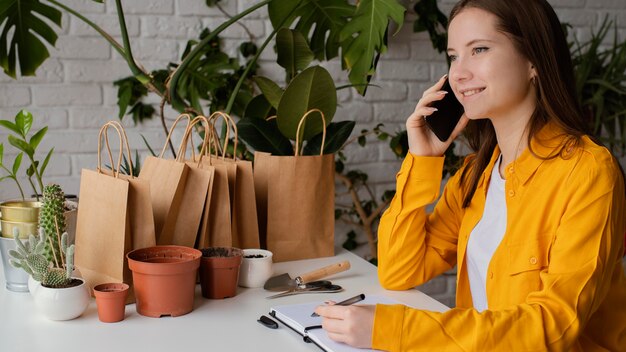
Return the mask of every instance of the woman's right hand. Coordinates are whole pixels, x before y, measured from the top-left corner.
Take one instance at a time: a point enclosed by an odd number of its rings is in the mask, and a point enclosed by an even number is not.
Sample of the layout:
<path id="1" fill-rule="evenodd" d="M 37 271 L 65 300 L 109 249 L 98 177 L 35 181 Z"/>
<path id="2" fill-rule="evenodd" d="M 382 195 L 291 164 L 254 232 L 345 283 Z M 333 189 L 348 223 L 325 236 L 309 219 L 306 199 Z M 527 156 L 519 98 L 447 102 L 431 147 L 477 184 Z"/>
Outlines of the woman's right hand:
<path id="1" fill-rule="evenodd" d="M 414 111 L 408 118 L 406 122 L 409 150 L 410 153 L 417 156 L 442 156 L 455 138 L 460 134 L 467 124 L 469 120 L 464 113 L 448 140 L 444 142 L 440 141 L 427 125 L 424 117 L 432 114 L 436 109 L 429 106 L 434 102 L 443 99 L 446 94 L 454 94 L 441 90 L 448 75 L 444 75 L 437 83 L 425 91 L 422 97 L 418 102 Z"/>

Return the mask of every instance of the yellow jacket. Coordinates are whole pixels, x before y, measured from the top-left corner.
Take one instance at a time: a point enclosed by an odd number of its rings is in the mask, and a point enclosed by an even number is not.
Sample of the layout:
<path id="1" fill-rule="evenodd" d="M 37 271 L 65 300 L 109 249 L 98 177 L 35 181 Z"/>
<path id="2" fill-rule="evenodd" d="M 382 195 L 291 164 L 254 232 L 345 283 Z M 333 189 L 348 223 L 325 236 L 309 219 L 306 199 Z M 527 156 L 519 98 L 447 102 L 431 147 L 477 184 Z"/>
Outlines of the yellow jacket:
<path id="1" fill-rule="evenodd" d="M 542 161 L 527 150 L 506 169 L 507 230 L 489 265 L 487 288 L 488 309 L 481 313 L 473 309 L 465 259 L 465 255 L 469 234 L 482 216 L 491 171 L 499 153 L 497 148 L 479 183 L 469 207 L 463 209 L 460 171 L 449 180 L 432 214 L 426 214 L 425 205 L 436 201 L 440 188 L 444 157 L 427 157 L 407 156 L 397 176 L 397 193 L 381 220 L 378 235 L 379 264 L 378 271 L 380 282 L 386 289 L 403 290 L 413 288 L 450 269 L 458 263 L 456 307 L 445 313 L 429 312 L 398 305 L 393 306 L 377 305 L 372 343 L 375 349 L 397 351 L 626 351 L 626 280 L 621 264 L 626 226 L 625 190 L 619 167 L 607 150 L 584 136 L 581 148 L 567 148 L 564 156 Z M 547 156 L 563 139 L 545 139 L 556 134 L 554 128 L 545 127 L 540 134 L 541 144 L 537 138 L 530 142 L 537 155 Z"/>

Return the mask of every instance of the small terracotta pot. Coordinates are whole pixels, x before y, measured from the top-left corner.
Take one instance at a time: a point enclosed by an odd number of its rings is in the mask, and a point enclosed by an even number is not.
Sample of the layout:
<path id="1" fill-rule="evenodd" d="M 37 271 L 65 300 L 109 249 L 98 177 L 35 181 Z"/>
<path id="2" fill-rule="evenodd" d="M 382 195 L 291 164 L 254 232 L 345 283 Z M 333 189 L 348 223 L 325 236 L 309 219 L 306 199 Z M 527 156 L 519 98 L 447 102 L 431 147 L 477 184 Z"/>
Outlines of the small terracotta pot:
<path id="1" fill-rule="evenodd" d="M 118 322 L 123 320 L 125 315 L 125 302 L 129 289 L 129 285 L 124 283 L 104 283 L 94 287 L 94 295 L 95 295 L 98 312 L 98 317 L 101 322 L 110 323 Z"/>
<path id="2" fill-rule="evenodd" d="M 236 296 L 240 264 L 241 264 L 243 252 L 241 249 L 230 247 L 209 247 L 201 250 L 202 254 L 200 269 L 200 280 L 203 297 L 213 299 L 221 299 Z"/>
<path id="3" fill-rule="evenodd" d="M 134 250 L 127 254 L 129 267 L 132 271 L 137 312 L 142 315 L 152 317 L 160 317 L 166 315 L 174 317 L 186 314 L 193 310 L 194 297 L 197 272 L 202 254 L 199 250 L 187 247 L 173 246 L 157 246 Z"/>

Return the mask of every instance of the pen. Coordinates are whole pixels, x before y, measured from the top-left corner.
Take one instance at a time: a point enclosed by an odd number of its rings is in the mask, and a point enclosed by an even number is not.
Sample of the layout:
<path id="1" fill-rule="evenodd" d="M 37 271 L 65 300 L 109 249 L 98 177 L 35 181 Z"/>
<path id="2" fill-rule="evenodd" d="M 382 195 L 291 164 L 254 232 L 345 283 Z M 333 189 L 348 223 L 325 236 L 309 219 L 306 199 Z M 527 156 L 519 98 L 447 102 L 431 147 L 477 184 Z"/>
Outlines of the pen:
<path id="1" fill-rule="evenodd" d="M 364 294 L 360 294 L 356 296 L 355 296 L 340 302 L 339 302 L 334 305 L 344 306 L 348 306 L 361 301 L 365 299 L 365 295 Z M 319 316 L 316 312 L 312 313 L 311 317 L 317 317 Z"/>

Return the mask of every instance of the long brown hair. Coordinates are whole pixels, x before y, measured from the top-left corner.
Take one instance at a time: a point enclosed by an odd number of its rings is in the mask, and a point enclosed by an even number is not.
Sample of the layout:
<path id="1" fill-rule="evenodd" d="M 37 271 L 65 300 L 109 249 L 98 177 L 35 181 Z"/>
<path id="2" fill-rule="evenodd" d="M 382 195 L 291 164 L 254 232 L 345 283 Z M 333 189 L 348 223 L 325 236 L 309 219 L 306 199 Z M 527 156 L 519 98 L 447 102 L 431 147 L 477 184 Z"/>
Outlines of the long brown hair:
<path id="1" fill-rule="evenodd" d="M 544 0 L 461 0 L 451 10 L 449 24 L 463 9 L 476 8 L 489 12 L 497 17 L 496 29 L 508 36 L 518 52 L 531 62 L 537 73 L 534 84 L 537 88 L 537 104 L 528 124 L 528 145 L 531 149 L 531 140 L 543 126 L 549 122 L 556 123 L 568 137 L 568 141 L 547 158 L 553 158 L 561 154 L 566 145 L 580 145 L 582 136 L 588 133 L 583 118 L 583 113 L 575 92 L 575 80 L 569 48 L 560 22 L 552 7 Z M 469 206 L 481 176 L 489 162 L 497 142 L 494 127 L 489 119 L 471 120 L 465 130 L 465 134 L 470 146 L 476 153 L 462 173 L 461 179 L 465 192 L 463 207 Z"/>

